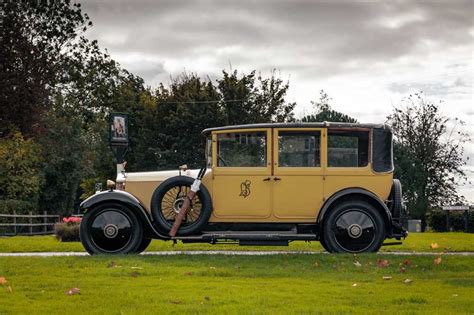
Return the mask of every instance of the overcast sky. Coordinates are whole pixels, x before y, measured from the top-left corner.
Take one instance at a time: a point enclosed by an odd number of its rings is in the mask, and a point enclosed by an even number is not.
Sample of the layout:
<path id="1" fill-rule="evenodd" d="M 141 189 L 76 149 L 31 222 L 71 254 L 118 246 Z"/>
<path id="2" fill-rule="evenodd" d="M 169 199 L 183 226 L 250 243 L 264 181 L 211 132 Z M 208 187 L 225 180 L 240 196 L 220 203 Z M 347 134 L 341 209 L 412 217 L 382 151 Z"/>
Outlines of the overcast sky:
<path id="1" fill-rule="evenodd" d="M 87 34 L 92 39 L 98 39 L 101 47 L 107 48 L 112 57 L 128 70 L 144 78 L 147 84 L 153 87 L 160 82 L 168 83 L 171 76 L 176 76 L 185 70 L 211 79 L 220 76 L 222 69 L 235 69 L 246 72 L 254 69 L 268 76 L 273 68 L 278 70 L 281 77 L 290 81 L 290 89 L 287 101 L 297 101 L 296 114 L 300 116 L 311 111 L 310 101 L 318 98 L 319 89 L 323 89 L 331 96 L 333 108 L 355 117 L 362 122 L 384 122 L 392 107 L 411 93 L 422 90 L 428 99 L 441 103 L 442 112 L 451 117 L 458 117 L 467 123 L 465 130 L 474 137 L 473 71 L 474 31 L 474 1 L 401 1 L 369 2 L 329 1 L 164 1 L 86 0 L 80 2 L 95 24 Z M 474 184 L 474 145 L 472 141 L 465 149 L 470 160 L 466 169 Z M 460 192 L 474 203 L 474 185 L 462 187 Z"/>

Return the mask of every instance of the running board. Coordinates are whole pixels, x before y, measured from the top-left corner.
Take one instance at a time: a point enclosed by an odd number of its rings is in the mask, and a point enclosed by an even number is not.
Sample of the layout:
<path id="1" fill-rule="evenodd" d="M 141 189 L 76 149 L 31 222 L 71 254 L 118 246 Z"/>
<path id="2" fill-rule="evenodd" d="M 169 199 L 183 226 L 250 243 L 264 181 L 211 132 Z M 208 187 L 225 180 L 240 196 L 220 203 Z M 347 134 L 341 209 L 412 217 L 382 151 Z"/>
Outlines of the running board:
<path id="1" fill-rule="evenodd" d="M 266 245 L 263 243 L 268 243 L 268 245 L 278 245 L 279 242 L 282 245 L 287 245 L 288 241 L 301 240 L 317 240 L 317 235 L 313 234 L 298 234 L 291 231 L 286 232 L 282 231 L 274 232 L 276 231 L 228 231 L 224 232 L 205 232 L 201 235 L 189 236 L 178 236 L 172 239 L 184 241 L 182 243 L 201 242 L 215 243 L 219 241 L 237 241 L 242 245 Z"/>

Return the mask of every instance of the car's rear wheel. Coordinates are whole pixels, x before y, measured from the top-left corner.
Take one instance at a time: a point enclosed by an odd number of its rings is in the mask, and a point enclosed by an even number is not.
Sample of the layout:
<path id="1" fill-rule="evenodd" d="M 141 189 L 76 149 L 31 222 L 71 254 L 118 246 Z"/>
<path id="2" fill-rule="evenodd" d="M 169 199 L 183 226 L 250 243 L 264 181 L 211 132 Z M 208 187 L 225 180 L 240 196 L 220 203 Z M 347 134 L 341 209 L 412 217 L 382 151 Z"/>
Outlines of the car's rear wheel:
<path id="1" fill-rule="evenodd" d="M 121 204 L 115 203 L 105 203 L 87 211 L 82 220 L 80 227 L 80 235 L 81 241 L 85 249 L 91 254 L 123 254 L 136 253 L 143 239 L 143 227 L 141 222 L 131 210 Z"/>
<path id="2" fill-rule="evenodd" d="M 330 212 L 324 222 L 323 238 L 328 251 L 338 253 L 345 252 L 350 253 L 375 252 L 379 250 L 385 238 L 385 226 L 383 218 L 377 210 L 367 202 L 359 201 L 346 201 L 335 206 Z"/>
<path id="3" fill-rule="evenodd" d="M 168 232 L 170 231 L 183 203 L 189 192 L 194 179 L 186 176 L 177 176 L 168 179 L 158 186 L 153 195 L 151 205 L 153 218 L 161 231 Z M 212 208 L 211 196 L 205 186 L 201 184 L 200 188 L 193 199 L 185 217 L 178 231 L 177 235 L 189 235 L 199 233 L 207 223 L 211 214 Z"/>

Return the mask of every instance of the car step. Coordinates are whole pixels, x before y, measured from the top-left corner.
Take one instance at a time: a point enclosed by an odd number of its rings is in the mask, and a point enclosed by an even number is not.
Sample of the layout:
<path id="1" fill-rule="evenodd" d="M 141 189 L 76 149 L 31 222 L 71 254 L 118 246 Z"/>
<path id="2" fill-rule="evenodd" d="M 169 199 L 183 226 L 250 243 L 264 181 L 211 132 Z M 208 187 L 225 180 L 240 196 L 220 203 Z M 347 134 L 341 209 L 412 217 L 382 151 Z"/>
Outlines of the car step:
<path id="1" fill-rule="evenodd" d="M 220 240 L 231 241 L 238 241 L 242 245 L 251 245 L 250 242 L 259 242 L 258 246 L 265 242 L 273 243 L 270 245 L 276 245 L 276 242 L 282 242 L 282 243 L 295 240 L 317 240 L 317 234 L 298 234 L 291 231 L 226 231 L 224 232 L 205 232 L 201 235 L 189 236 L 178 236 L 173 239 L 181 240 L 184 242 L 196 242 L 201 241 L 214 243 Z"/>

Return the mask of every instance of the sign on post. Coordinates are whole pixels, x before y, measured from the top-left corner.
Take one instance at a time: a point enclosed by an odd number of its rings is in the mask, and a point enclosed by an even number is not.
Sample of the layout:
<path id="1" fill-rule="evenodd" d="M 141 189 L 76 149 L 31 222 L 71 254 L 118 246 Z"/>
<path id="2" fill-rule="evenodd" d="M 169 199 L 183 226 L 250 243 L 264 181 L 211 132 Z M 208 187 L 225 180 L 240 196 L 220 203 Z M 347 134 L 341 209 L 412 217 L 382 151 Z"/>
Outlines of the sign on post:
<path id="1" fill-rule="evenodd" d="M 451 230 L 450 218 L 449 213 L 451 211 L 464 211 L 464 228 L 465 232 L 468 232 L 469 228 L 469 217 L 468 211 L 470 210 L 470 206 L 466 205 L 459 205 L 455 206 L 442 206 L 442 210 L 446 211 L 446 227 L 447 231 Z"/>
<path id="2" fill-rule="evenodd" d="M 128 115 L 123 113 L 110 113 L 109 118 L 109 143 L 111 147 L 115 154 L 117 160 L 117 164 L 122 164 L 124 161 L 125 155 L 128 149 L 129 141 L 128 119 Z"/>

